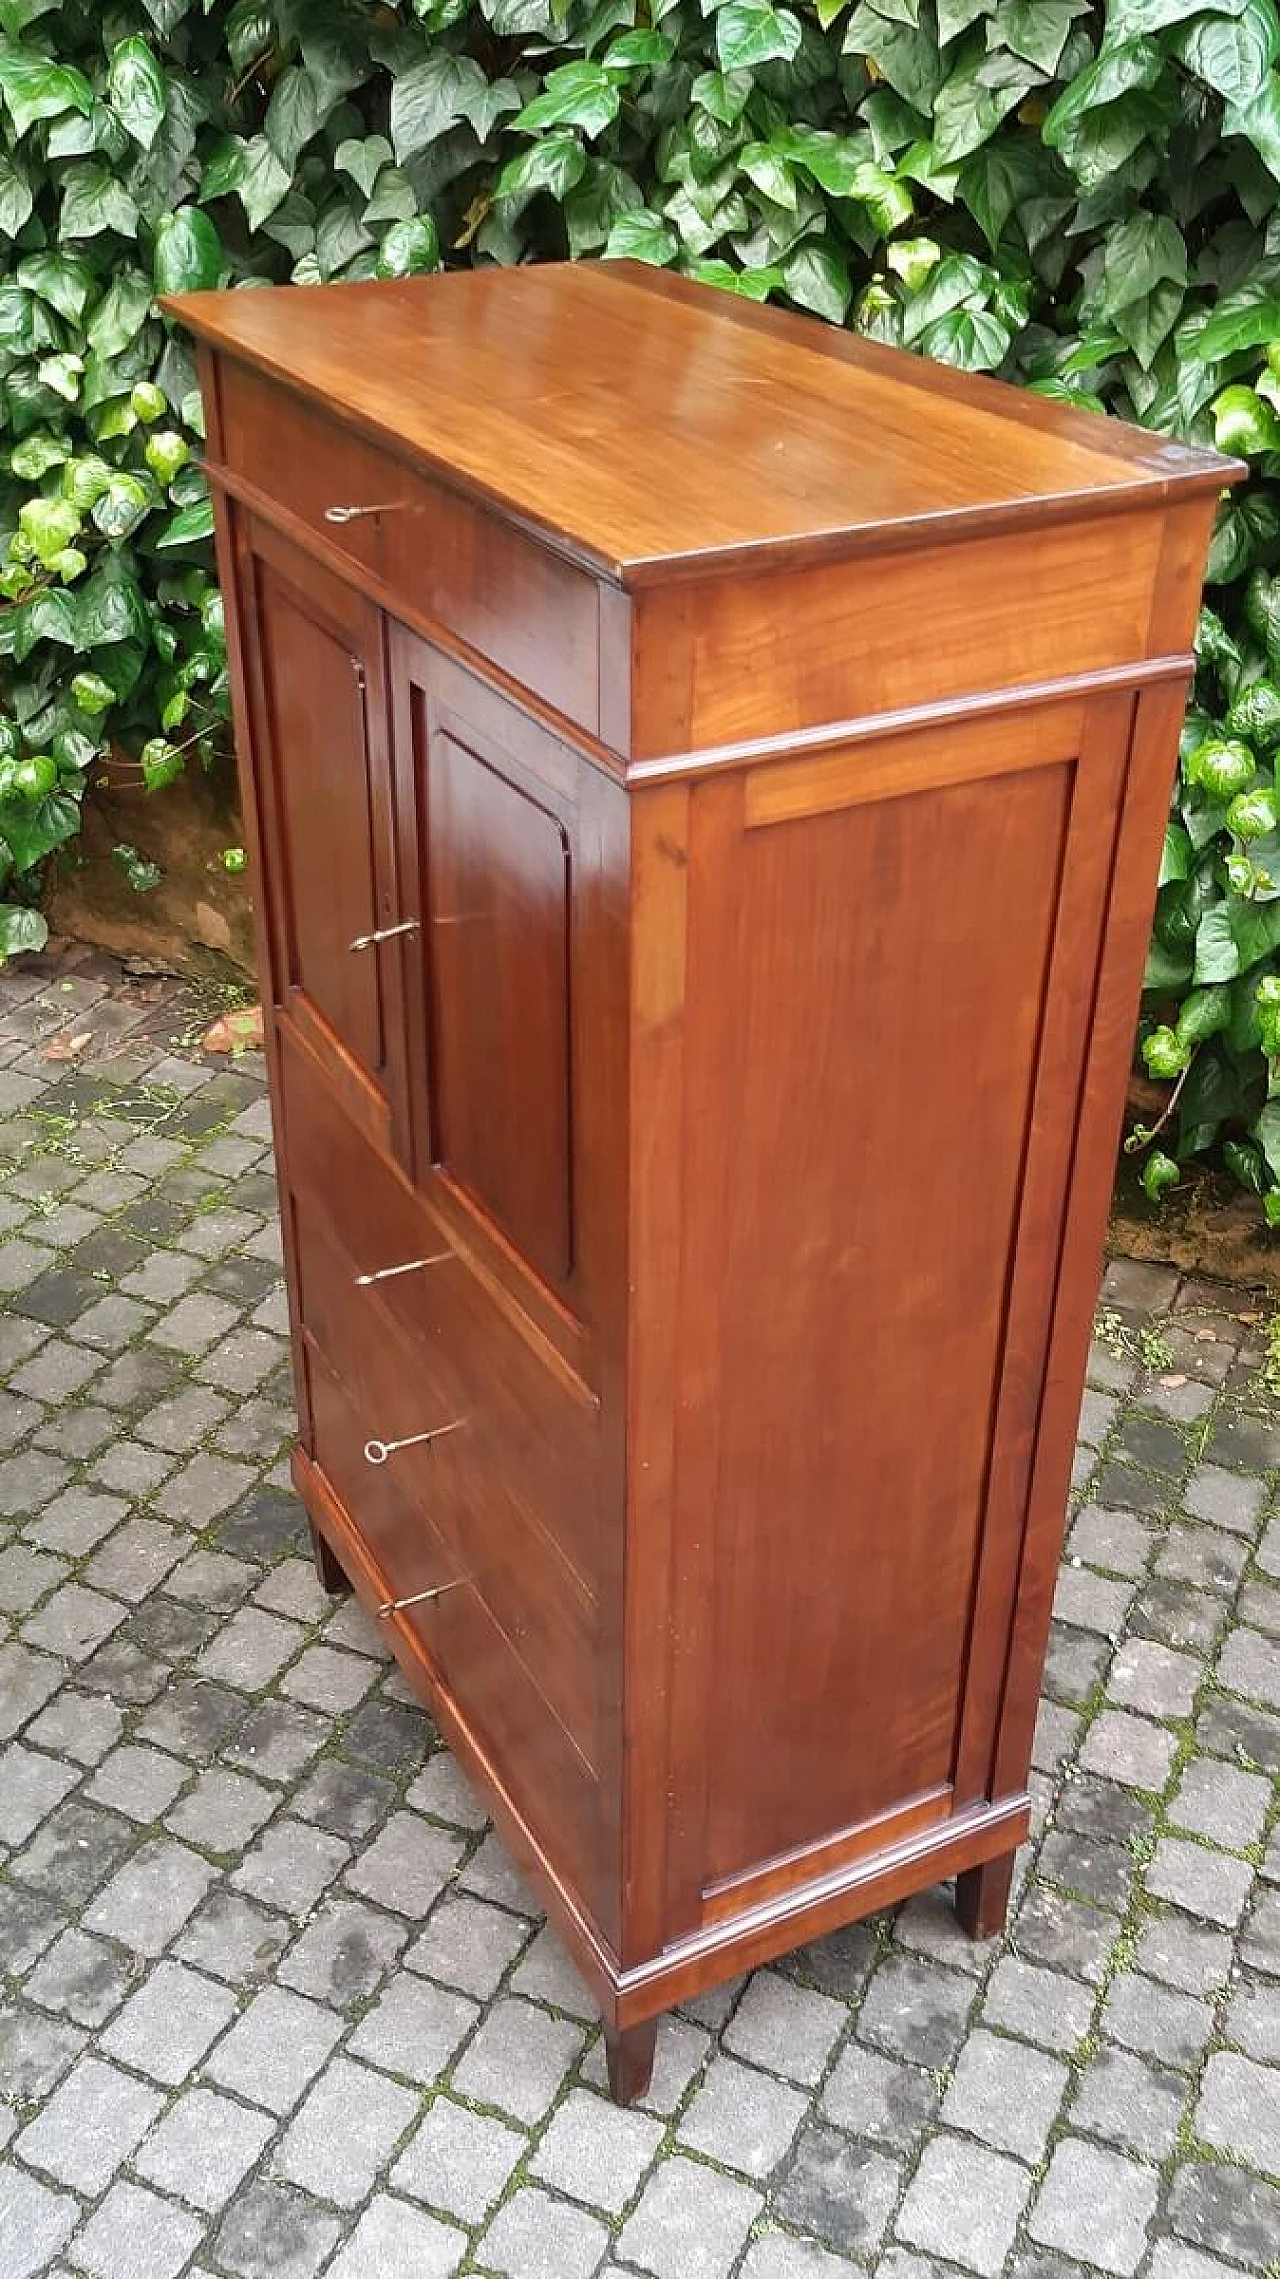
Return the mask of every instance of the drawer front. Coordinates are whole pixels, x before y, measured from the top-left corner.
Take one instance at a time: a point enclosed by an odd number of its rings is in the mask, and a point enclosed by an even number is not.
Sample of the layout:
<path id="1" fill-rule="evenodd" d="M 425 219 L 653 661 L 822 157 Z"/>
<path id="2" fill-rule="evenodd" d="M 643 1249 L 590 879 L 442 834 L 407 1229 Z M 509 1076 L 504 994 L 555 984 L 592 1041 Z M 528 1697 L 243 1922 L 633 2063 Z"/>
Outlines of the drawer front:
<path id="1" fill-rule="evenodd" d="M 366 1494 L 378 1505 L 390 1483 L 393 1510 L 405 1506 L 433 1523 L 453 1583 L 467 1583 L 588 1765 L 597 1758 L 598 1624 L 594 1593 L 566 1557 L 553 1530 L 565 1505 L 578 1523 L 595 1509 L 597 1484 L 589 1416 L 537 1362 L 458 1256 L 436 1243 L 437 1265 L 368 1285 L 333 1217 L 356 1190 L 332 1173 L 321 1188 L 309 1182 L 305 1148 L 300 1167 L 292 1143 L 298 1116 L 297 1088 L 285 1111 L 299 1309 L 305 1338 L 322 1355 L 360 1429 L 344 1439 L 345 1487 L 331 1470 L 315 1420 L 317 1459 L 363 1528 Z M 397 1596 L 425 1586 L 397 1557 L 386 1573 Z M 361 1187 L 378 1185 L 382 1167 L 368 1150 Z M 394 1528 L 381 1521 L 384 1541 L 396 1551 Z M 406 1196 L 405 1220 L 425 1223 Z"/>
<path id="2" fill-rule="evenodd" d="M 480 1282 L 436 1220 L 336 1104 L 310 1053 L 282 1021 L 280 1039 L 287 1180 L 293 1191 L 339 1226 L 348 1264 L 339 1310 L 358 1306 L 364 1294 L 355 1277 L 374 1273 L 380 1278 L 365 1288 L 394 1321 L 438 1392 L 438 1408 L 473 1419 L 469 1450 L 485 1449 L 485 1469 L 548 1542 L 589 1596 L 598 1591 L 601 1573 L 598 1453 L 600 1434 L 598 1404 L 531 1327 L 526 1334 Z M 388 1415 L 398 1414 L 405 1388 L 394 1383 L 387 1388 Z M 399 1435 L 371 1421 L 369 1432 L 386 1440 Z"/>
<path id="3" fill-rule="evenodd" d="M 218 379 L 224 461 L 232 473 L 316 531 L 358 567 L 377 576 L 406 616 L 432 620 L 590 732 L 599 727 L 599 596 L 594 579 L 538 542 L 278 385 L 224 359 Z"/>

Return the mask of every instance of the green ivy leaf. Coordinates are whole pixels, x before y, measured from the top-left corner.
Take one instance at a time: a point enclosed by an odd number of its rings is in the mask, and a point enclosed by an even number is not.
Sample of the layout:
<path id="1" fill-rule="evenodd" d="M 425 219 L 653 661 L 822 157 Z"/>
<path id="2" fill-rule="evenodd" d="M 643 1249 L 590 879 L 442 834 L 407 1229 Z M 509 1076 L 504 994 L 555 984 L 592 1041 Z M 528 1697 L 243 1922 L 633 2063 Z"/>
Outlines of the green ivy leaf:
<path id="1" fill-rule="evenodd" d="M 639 209 L 619 216 L 613 223 L 604 249 L 607 257 L 636 259 L 657 266 L 667 266 L 676 259 L 679 249 L 679 240 L 660 215 L 647 209 Z"/>
<path id="2" fill-rule="evenodd" d="M 429 215 L 421 215 L 395 224 L 384 234 L 379 249 L 375 273 L 382 277 L 396 277 L 434 270 L 440 267 L 439 239 L 434 222 Z"/>
<path id="3" fill-rule="evenodd" d="M 243 145 L 235 188 L 239 195 L 250 232 L 256 232 L 277 209 L 289 192 L 293 176 L 264 133 L 251 138 Z"/>
<path id="4" fill-rule="evenodd" d="M 109 359 L 119 356 L 134 343 L 151 313 L 152 295 L 150 280 L 139 270 L 128 266 L 117 274 L 90 317 L 87 329 L 88 344 L 100 358 Z"/>
<path id="5" fill-rule="evenodd" d="M 39 642 L 46 641 L 75 650 L 80 644 L 80 621 L 75 601 L 64 589 L 46 588 L 13 610 L 13 657 L 18 664 L 24 662 Z"/>
<path id="6" fill-rule="evenodd" d="M 507 162 L 499 175 L 495 190 L 497 197 L 510 197 L 544 189 L 560 200 L 581 178 L 586 168 L 586 155 L 573 132 L 565 127 L 552 131 Z"/>
<path id="7" fill-rule="evenodd" d="M 144 38 L 132 35 L 121 40 L 112 52 L 108 76 L 108 98 L 112 108 L 130 135 L 145 149 L 151 148 L 165 115 L 166 88 L 164 75 L 154 53 Z"/>
<path id="8" fill-rule="evenodd" d="M 21 800 L 0 802 L 0 836 L 7 846 L 15 869 L 20 872 L 31 868 L 55 848 L 74 836 L 79 827 L 80 813 L 78 799 L 66 791 L 55 790 L 32 806 Z"/>
<path id="9" fill-rule="evenodd" d="M 1156 86 L 1163 67 L 1162 52 L 1155 41 L 1141 36 L 1109 42 L 1093 62 L 1074 79 L 1050 111 L 1041 130 L 1044 142 L 1052 149 L 1064 148 L 1081 122 L 1133 90 L 1145 91 Z"/>
<path id="10" fill-rule="evenodd" d="M 1197 16 L 1175 42 L 1175 50 L 1188 70 L 1232 104 L 1245 105 L 1259 94 L 1280 51 L 1280 21 L 1273 0 L 1247 0 L 1242 12 L 1233 15 L 1211 14 Z"/>
<path id="11" fill-rule="evenodd" d="M 17 136 L 21 141 L 38 121 L 57 117 L 70 110 L 86 115 L 93 108 L 93 92 L 85 76 L 75 68 L 11 48 L 0 52 L 0 87 Z"/>
<path id="12" fill-rule="evenodd" d="M 34 196 L 29 176 L 17 157 L 0 148 L 0 236 L 15 239 L 31 214 L 34 204 Z"/>
<path id="13" fill-rule="evenodd" d="M 469 116 L 468 106 L 487 90 L 487 77 L 473 58 L 440 48 L 393 79 L 390 102 L 390 124 L 395 157 L 403 164 L 438 141 L 459 119 Z"/>
<path id="14" fill-rule="evenodd" d="M 156 294 L 175 294 L 206 289 L 217 285 L 225 267 L 225 254 L 219 234 L 208 215 L 189 204 L 164 217 L 156 233 L 153 261 L 153 277 Z"/>
<path id="15" fill-rule="evenodd" d="M 92 159 L 71 166 L 64 175 L 60 228 L 63 239 L 88 239 L 109 231 L 128 237 L 136 237 L 139 221 L 139 210 L 128 190 L 115 174 L 106 160 Z"/>
<path id="16" fill-rule="evenodd" d="M 574 125 L 590 138 L 596 137 L 617 117 L 621 104 L 620 91 L 600 64 L 588 60 L 562 66 L 548 75 L 543 92 L 520 112 L 512 123 L 517 130 L 532 133 L 560 125 Z"/>
<path id="17" fill-rule="evenodd" d="M 349 138 L 340 143 L 334 153 L 334 164 L 336 168 L 349 174 L 358 184 L 367 198 L 371 197 L 379 172 L 395 158 L 392 147 L 383 135 L 376 134 L 361 138 Z"/>
<path id="18" fill-rule="evenodd" d="M 325 113 L 316 84 L 305 65 L 290 65 L 275 82 L 265 120 L 265 136 L 282 169 L 291 177 L 302 151 L 318 131 Z"/>
<path id="19" fill-rule="evenodd" d="M 163 550 L 192 545 L 210 539 L 213 533 L 213 511 L 211 501 L 205 498 L 177 512 L 166 521 L 156 539 L 157 548 Z"/>
<path id="20" fill-rule="evenodd" d="M 150 629 L 150 614 L 136 578 L 127 570 L 110 565 L 95 573 L 81 590 L 77 600 L 75 623 L 78 645 L 94 649 L 132 640 L 146 640 Z"/>
<path id="21" fill-rule="evenodd" d="M 800 22 L 789 9 L 772 7 L 767 0 L 730 0 L 716 11 L 715 32 L 717 53 L 722 71 L 749 70 L 773 60 L 789 61 L 797 54 L 802 38 Z"/>
<path id="22" fill-rule="evenodd" d="M 989 310 L 952 309 L 929 324 L 918 334 L 917 345 L 925 356 L 947 362 L 967 371 L 994 371 L 1003 363 L 1011 345 L 1012 335 L 1008 326 Z"/>
<path id="23" fill-rule="evenodd" d="M 789 253 L 781 265 L 785 291 L 798 306 L 837 323 L 842 323 L 847 313 L 852 293 L 847 265 L 832 247 L 824 243 L 805 242 Z"/>
<path id="24" fill-rule="evenodd" d="M 0 904 L 0 959 L 6 959 L 23 952 L 43 950 L 48 939 L 48 924 L 37 910 L 24 905 Z"/>
<path id="25" fill-rule="evenodd" d="M 119 843 L 112 848 L 112 858 L 136 893 L 152 892 L 161 882 L 163 874 L 155 863 L 141 855 L 138 849 L 127 843 Z"/>
<path id="26" fill-rule="evenodd" d="M 79 321 L 95 286 L 95 274 L 89 263 L 81 257 L 61 252 L 46 251 L 28 255 L 18 263 L 16 274 L 18 283 L 48 303 L 73 324 Z"/>

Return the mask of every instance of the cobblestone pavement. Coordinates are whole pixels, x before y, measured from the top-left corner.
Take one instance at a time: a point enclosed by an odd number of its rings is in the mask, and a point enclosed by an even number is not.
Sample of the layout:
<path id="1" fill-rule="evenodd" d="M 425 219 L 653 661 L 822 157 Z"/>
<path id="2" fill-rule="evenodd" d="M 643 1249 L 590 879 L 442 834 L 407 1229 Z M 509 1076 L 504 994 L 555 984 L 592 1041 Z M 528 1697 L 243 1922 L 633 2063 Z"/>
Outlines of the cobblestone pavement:
<path id="1" fill-rule="evenodd" d="M 0 2279 L 76 2271 L 107 2279 L 447 2279 L 604 2279 L 833 2279 L 855 2267 L 907 2279 L 952 2267 L 981 2279 L 1079 2279 L 1083 2271 L 1184 2279 L 1280 2272 L 1280 1748 L 1280 1415 L 1266 1398 L 1261 1313 L 1244 1295 L 1131 1264 L 1112 1267 L 1082 1420 L 1077 1489 L 1036 1754 L 1037 1837 L 1025 1859 L 1009 1938 L 973 1949 L 935 1893 L 688 2006 L 662 2026 L 653 2098 L 628 2115 L 604 2101 L 599 2036 L 581 1984 L 359 1611 L 318 1593 L 284 1463 L 291 1418 L 266 1104 L 256 1063 L 218 1068 L 171 1051 L 99 959 L 0 979 L 0 1841 Z M 48 1060 L 48 1031 L 99 1030 L 116 1059 Z"/>

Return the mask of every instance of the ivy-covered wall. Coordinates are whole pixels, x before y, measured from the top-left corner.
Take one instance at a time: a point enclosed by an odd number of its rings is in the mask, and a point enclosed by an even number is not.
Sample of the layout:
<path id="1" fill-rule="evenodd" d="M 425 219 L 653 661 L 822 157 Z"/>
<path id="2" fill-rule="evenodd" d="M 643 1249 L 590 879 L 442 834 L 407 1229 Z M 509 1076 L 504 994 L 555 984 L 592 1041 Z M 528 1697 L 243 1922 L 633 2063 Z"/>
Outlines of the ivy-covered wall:
<path id="1" fill-rule="evenodd" d="M 1280 15 L 1267 0 L 824 0 L 787 7 L 757 0 L 362 0 L 0 0 L 0 921 L 0 955 L 42 940 L 41 872 L 73 849 L 83 786 L 110 741 L 157 791 L 225 749 L 225 662 L 191 362 L 151 305 L 159 289 L 404 274 L 438 265 L 631 253 L 895 342 L 1247 454 L 1256 478 L 1222 509 L 1198 680 L 1168 837 L 1140 1052 L 1179 1091 L 1158 1133 L 1135 1135 L 1153 1196 L 1178 1178 L 1178 1159 L 1214 1145 L 1280 1221 L 1280 849 L 1274 768 L 1280 722 Z M 143 893 L 152 867 L 123 844 L 113 857 Z"/>

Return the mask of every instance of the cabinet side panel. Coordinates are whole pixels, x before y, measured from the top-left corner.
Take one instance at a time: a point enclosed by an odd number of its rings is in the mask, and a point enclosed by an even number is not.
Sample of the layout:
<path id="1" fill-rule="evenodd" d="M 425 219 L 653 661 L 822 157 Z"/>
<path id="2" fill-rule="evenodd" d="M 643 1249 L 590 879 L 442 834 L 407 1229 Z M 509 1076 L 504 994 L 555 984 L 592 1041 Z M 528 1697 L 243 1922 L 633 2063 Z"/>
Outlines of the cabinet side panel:
<path id="1" fill-rule="evenodd" d="M 1021 771 L 732 831 L 726 805 L 744 810 L 741 778 L 694 792 L 685 1037 L 684 1179 L 677 1522 L 681 1558 L 702 1544 L 680 1587 L 677 1727 L 695 1735 L 693 1663 L 703 1664 L 702 1800 L 684 1764 L 685 1821 L 700 1822 L 704 1889 L 901 1807 L 946 1808 L 983 1516 L 1000 1350 L 1075 769 L 1055 742 L 1038 751 L 1032 726 Z"/>

